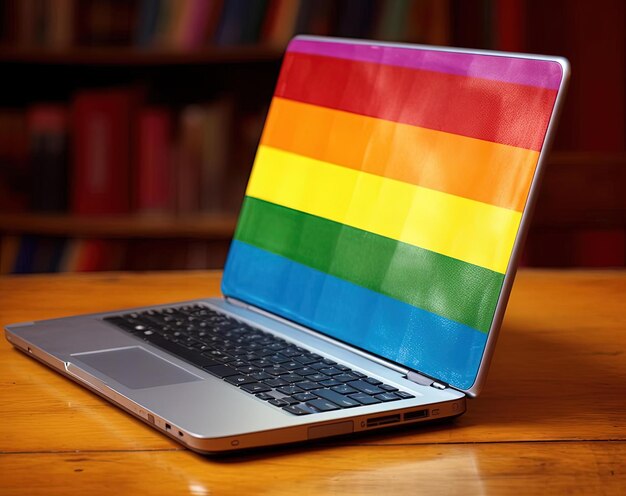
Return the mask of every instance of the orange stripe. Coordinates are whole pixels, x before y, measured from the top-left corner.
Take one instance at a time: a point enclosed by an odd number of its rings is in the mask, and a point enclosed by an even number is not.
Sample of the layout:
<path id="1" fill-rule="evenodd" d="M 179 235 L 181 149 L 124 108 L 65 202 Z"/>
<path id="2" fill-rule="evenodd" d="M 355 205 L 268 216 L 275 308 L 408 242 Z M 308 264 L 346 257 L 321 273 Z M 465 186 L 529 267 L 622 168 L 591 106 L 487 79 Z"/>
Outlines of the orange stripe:
<path id="1" fill-rule="evenodd" d="M 538 152 L 510 146 L 350 113 L 274 97 L 261 141 L 262 144 L 330 163 L 409 183 L 517 211 L 523 210 L 538 158 Z"/>

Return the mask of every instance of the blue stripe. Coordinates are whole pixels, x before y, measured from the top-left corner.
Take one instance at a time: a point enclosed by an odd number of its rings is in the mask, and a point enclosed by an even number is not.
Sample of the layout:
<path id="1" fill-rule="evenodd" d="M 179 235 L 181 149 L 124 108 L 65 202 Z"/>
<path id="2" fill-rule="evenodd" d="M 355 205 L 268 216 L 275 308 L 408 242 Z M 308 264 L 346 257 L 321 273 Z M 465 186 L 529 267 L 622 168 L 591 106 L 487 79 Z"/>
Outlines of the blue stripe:
<path id="1" fill-rule="evenodd" d="M 239 241 L 234 240 L 231 246 L 222 284 L 224 294 L 247 302 L 358 347 L 434 377 L 462 389 L 468 389 L 474 383 L 487 337 L 485 333 L 327 274 Z"/>

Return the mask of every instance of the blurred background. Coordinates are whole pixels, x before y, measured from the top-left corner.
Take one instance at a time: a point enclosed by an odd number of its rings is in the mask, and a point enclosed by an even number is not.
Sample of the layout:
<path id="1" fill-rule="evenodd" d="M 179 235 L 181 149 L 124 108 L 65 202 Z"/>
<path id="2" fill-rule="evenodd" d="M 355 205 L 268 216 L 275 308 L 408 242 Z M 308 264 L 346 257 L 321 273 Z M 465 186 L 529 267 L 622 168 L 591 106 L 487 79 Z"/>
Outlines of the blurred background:
<path id="1" fill-rule="evenodd" d="M 546 267 L 624 267 L 626 263 L 626 3 L 621 0 L 36 0 L 0 0 L 0 273 L 222 268 L 285 46 L 292 35 L 304 33 L 567 56 L 572 65 L 572 80 L 523 258 L 523 265 Z"/>

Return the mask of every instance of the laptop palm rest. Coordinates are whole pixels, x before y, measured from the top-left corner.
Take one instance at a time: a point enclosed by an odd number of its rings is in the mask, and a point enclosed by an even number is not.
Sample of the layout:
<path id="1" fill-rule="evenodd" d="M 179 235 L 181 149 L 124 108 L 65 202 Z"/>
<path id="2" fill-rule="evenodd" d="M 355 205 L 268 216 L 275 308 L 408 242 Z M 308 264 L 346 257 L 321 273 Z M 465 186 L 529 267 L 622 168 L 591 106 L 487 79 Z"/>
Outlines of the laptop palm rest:
<path id="1" fill-rule="evenodd" d="M 131 389 L 140 389 L 198 381 L 202 379 L 140 347 L 123 348 L 81 353 L 72 355 L 76 362 L 80 362 L 92 368 Z"/>

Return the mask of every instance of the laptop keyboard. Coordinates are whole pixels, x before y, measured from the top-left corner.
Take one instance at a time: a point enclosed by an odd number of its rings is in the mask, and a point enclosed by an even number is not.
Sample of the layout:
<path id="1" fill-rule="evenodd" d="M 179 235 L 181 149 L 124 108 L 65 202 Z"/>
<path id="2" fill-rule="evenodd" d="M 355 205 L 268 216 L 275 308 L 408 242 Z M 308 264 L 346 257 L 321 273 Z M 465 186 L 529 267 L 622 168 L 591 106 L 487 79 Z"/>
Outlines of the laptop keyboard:
<path id="1" fill-rule="evenodd" d="M 287 341 L 204 306 L 198 305 L 187 305 L 176 307 L 164 308 L 109 317 L 104 320 L 196 366 L 236 387 L 294 415 L 303 415 L 408 399 L 414 395 L 295 345 Z"/>

